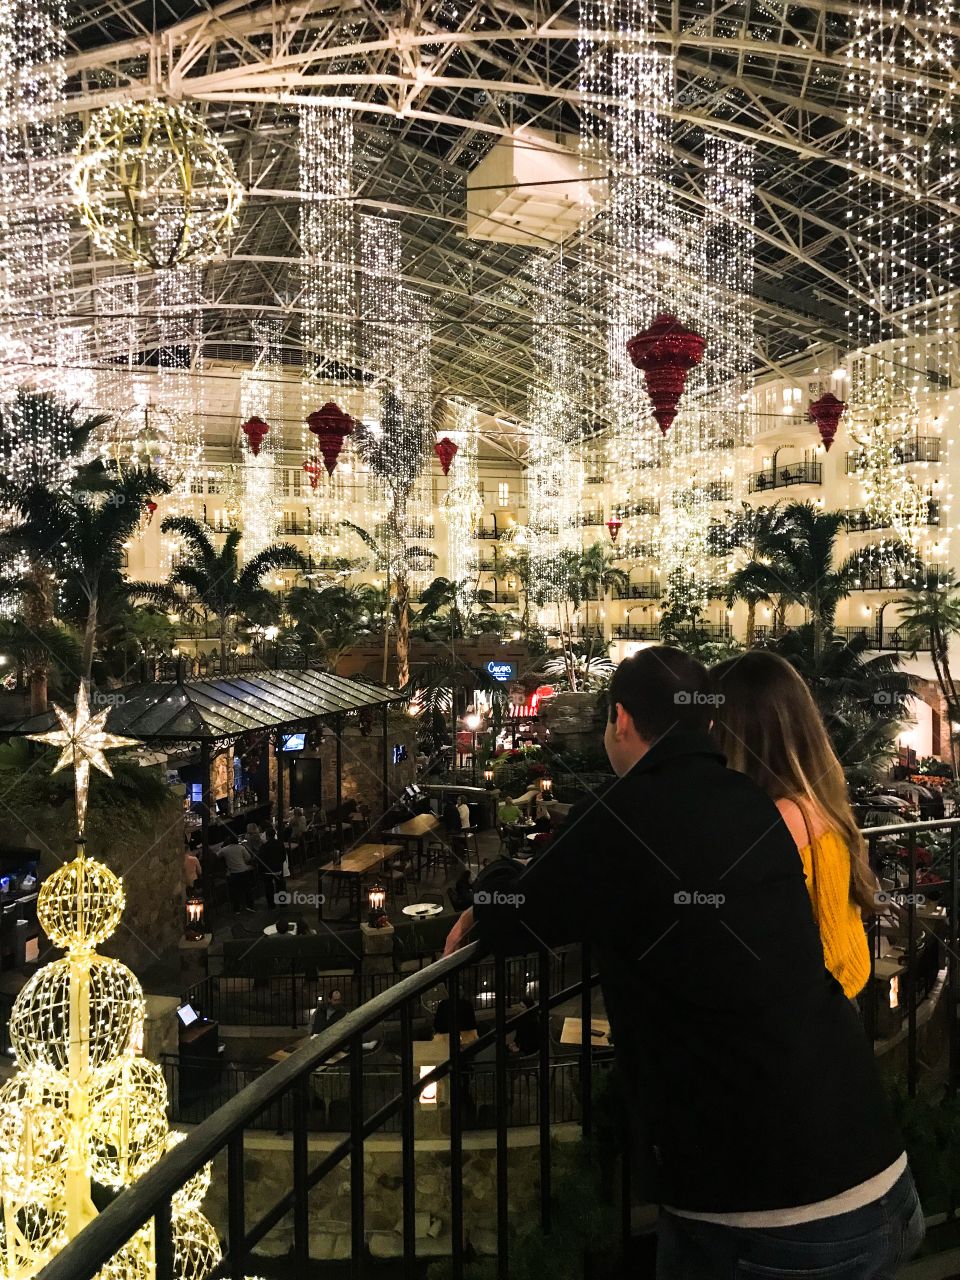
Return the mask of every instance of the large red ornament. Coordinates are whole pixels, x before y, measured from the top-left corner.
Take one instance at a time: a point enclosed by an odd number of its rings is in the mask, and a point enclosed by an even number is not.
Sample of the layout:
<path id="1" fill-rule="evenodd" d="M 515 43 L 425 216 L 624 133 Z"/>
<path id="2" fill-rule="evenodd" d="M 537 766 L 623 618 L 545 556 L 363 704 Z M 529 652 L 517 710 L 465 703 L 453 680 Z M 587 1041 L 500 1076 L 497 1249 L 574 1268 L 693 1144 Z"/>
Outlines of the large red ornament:
<path id="1" fill-rule="evenodd" d="M 303 468 L 310 478 L 311 489 L 316 489 L 321 471 L 321 467 L 320 463 L 313 459 L 309 459 L 303 463 Z"/>
<path id="2" fill-rule="evenodd" d="M 459 447 L 456 443 L 448 437 L 444 437 L 434 443 L 434 451 L 440 462 L 441 467 L 444 477 L 448 474 L 450 467 Z"/>
<path id="3" fill-rule="evenodd" d="M 270 429 L 268 424 L 257 416 L 253 416 L 240 427 L 247 437 L 249 446 L 253 456 L 258 457 L 263 440 Z"/>
<path id="4" fill-rule="evenodd" d="M 650 328 L 636 335 L 627 342 L 627 350 L 633 365 L 644 372 L 647 391 L 653 407 L 653 413 L 664 435 L 675 420 L 679 401 L 684 391 L 688 372 L 702 361 L 706 343 L 702 336 L 684 328 L 676 317 L 663 312 L 655 318 Z"/>
<path id="5" fill-rule="evenodd" d="M 614 516 L 605 523 L 611 538 L 611 541 L 615 543 L 623 522 L 619 517 Z"/>
<path id="6" fill-rule="evenodd" d="M 815 422 L 818 427 L 825 450 L 829 451 L 837 431 L 839 420 L 847 407 L 846 403 L 840 400 L 829 391 L 818 400 L 809 405 L 808 413 L 811 421 Z"/>
<path id="7" fill-rule="evenodd" d="M 158 508 L 158 504 L 152 500 L 148 500 L 145 504 L 148 515 L 147 516 L 147 524 L 150 524 L 154 515 Z"/>
<path id="8" fill-rule="evenodd" d="M 332 475 L 345 439 L 353 431 L 355 424 L 353 419 L 332 402 L 327 402 L 322 408 L 311 413 L 306 420 L 310 431 L 317 437 L 318 444 L 328 474 Z"/>

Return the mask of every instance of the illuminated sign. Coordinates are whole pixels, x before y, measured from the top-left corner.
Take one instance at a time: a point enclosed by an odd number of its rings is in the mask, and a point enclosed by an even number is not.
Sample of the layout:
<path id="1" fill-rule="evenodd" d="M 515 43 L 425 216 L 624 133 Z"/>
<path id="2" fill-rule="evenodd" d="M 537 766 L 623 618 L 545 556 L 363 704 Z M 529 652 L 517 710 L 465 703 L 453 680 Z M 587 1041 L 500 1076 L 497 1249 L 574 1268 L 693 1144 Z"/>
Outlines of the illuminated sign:
<path id="1" fill-rule="evenodd" d="M 517 672 L 516 663 L 492 660 L 487 663 L 486 670 L 493 678 L 499 682 L 506 682 L 516 678 Z"/>

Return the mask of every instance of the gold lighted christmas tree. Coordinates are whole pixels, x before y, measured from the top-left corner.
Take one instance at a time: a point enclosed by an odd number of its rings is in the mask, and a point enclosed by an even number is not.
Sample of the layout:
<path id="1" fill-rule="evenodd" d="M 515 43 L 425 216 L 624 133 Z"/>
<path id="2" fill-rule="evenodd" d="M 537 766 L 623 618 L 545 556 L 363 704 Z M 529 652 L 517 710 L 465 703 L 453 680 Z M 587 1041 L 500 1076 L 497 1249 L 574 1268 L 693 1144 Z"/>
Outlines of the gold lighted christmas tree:
<path id="1" fill-rule="evenodd" d="M 96 1216 L 93 1187 L 121 1190 L 145 1172 L 179 1136 L 167 1131 L 165 1082 L 159 1067 L 141 1056 L 145 997 L 134 974 L 121 963 L 98 954 L 95 948 L 115 932 L 126 903 L 121 880 L 103 864 L 85 856 L 84 835 L 90 767 L 112 775 L 103 751 L 134 743 L 105 731 L 106 710 L 91 716 L 85 690 L 81 688 L 73 717 L 57 708 L 61 729 L 31 737 L 63 749 L 55 770 L 74 768 L 78 833 L 76 857 L 45 880 L 38 897 L 38 919 L 51 942 L 65 954 L 37 971 L 18 995 L 10 1019 L 10 1037 L 20 1070 L 0 1088 L 0 1280 L 29 1280 Z M 211 1179 L 208 1165 L 174 1197 L 172 1214 L 176 1275 L 183 1280 L 204 1280 L 221 1259 L 215 1230 L 199 1209 Z M 130 1240 L 101 1271 L 99 1280 L 151 1280 L 155 1273 L 152 1223 Z"/>

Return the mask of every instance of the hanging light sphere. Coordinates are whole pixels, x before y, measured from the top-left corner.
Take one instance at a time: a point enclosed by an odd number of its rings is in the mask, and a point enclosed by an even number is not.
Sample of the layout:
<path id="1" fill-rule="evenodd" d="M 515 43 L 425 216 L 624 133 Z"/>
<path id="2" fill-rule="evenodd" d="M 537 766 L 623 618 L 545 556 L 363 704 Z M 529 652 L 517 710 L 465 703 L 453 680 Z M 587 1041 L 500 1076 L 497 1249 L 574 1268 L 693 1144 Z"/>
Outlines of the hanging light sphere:
<path id="1" fill-rule="evenodd" d="M 80 215 L 98 247 L 117 259 L 145 269 L 169 268 L 189 262 L 202 262 L 221 254 L 235 224 L 244 193 L 226 149 L 196 113 L 181 106 L 155 100 L 109 106 L 95 113 L 76 153 L 70 180 Z"/>
<path id="2" fill-rule="evenodd" d="M 816 401 L 810 404 L 808 411 L 810 419 L 817 425 L 824 447 L 825 451 L 829 451 L 837 431 L 839 420 L 847 407 L 846 403 L 840 400 L 828 391 Z"/>
<path id="3" fill-rule="evenodd" d="M 667 313 L 661 313 L 654 320 L 650 328 L 634 336 L 625 345 L 633 365 L 644 372 L 647 390 L 653 407 L 653 414 L 663 434 L 668 431 L 676 416 L 678 404 L 685 388 L 687 373 L 702 361 L 706 344 L 703 336 L 684 328 L 676 317 Z"/>

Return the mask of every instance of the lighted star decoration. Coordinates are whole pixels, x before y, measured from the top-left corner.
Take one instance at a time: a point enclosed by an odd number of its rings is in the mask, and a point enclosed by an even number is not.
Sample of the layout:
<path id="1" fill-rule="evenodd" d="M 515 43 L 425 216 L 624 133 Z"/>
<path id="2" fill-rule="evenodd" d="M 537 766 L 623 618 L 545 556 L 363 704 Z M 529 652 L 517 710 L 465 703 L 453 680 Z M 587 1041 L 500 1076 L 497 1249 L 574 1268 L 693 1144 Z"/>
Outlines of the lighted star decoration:
<path id="1" fill-rule="evenodd" d="M 109 708 L 91 715 L 85 686 L 81 683 L 76 702 L 76 710 L 72 717 L 56 704 L 53 709 L 62 728 L 41 734 L 28 734 L 28 739 L 63 748 L 52 773 L 71 766 L 75 776 L 75 793 L 78 835 L 81 840 L 84 834 L 91 766 L 112 778 L 112 771 L 105 755 L 105 750 L 139 745 L 136 740 L 105 732 L 105 723 L 109 713 Z"/>

